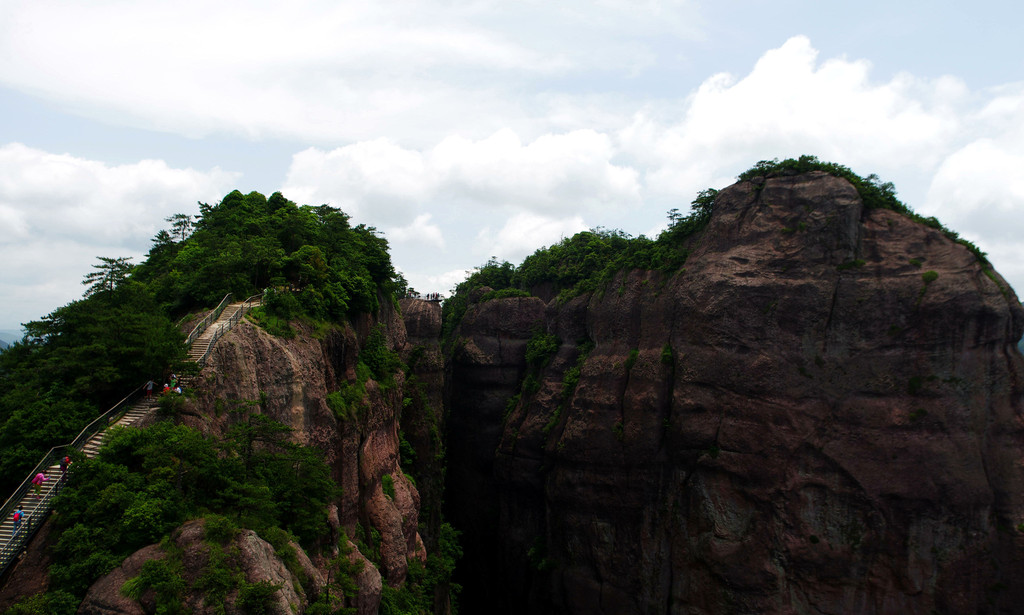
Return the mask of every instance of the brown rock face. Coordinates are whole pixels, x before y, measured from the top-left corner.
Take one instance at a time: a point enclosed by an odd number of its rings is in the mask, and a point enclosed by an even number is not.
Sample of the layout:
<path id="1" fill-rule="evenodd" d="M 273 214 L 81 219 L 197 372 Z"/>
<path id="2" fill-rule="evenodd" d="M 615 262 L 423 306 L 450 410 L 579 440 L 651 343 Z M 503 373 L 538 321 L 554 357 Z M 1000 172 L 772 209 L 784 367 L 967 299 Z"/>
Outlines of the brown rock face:
<path id="1" fill-rule="evenodd" d="M 506 299 L 470 306 L 452 359 L 449 506 L 464 516 L 466 560 L 483 562 L 465 576 L 467 611 L 521 613 L 850 613 L 1015 612 L 1024 598 L 1024 534 L 1014 528 L 1024 520 L 1024 360 L 1015 346 L 1024 328 L 1024 311 L 1004 280 L 940 233 L 887 210 L 866 210 L 850 183 L 819 172 L 736 184 L 720 193 L 711 222 L 695 243 L 684 270 L 666 279 L 660 273 L 637 271 L 622 275 L 603 292 L 544 309 L 538 300 Z M 518 391 L 529 324 L 538 319 L 563 341 L 534 395 L 525 395 L 503 423 L 506 401 Z M 563 394 L 563 375 L 579 356 L 578 339 L 593 341 L 575 389 Z"/>
<path id="2" fill-rule="evenodd" d="M 381 574 L 389 585 L 399 587 L 406 578 L 409 558 L 423 559 L 423 543 L 418 534 L 420 499 L 417 489 L 404 475 L 399 462 L 399 434 L 404 384 L 402 372 L 396 374 L 394 386 L 384 387 L 371 379 L 365 383 L 366 397 L 360 403 L 363 410 L 344 418 L 337 417 L 327 404 L 327 395 L 356 377 L 357 356 L 361 345 L 374 326 L 383 326 L 389 348 L 401 351 L 407 346 L 404 322 L 386 300 L 376 322 L 367 318 L 354 322 L 354 327 L 330 330 L 319 338 L 310 331 L 301 330 L 294 339 L 278 338 L 247 322 L 241 323 L 219 342 L 199 378 L 198 397 L 183 421 L 208 432 L 223 433 L 235 418 L 228 410 L 231 406 L 243 407 L 258 402 L 258 411 L 293 428 L 296 441 L 321 449 L 342 490 L 337 509 L 337 521 L 350 537 L 356 537 L 356 524 L 375 529 L 380 535 L 381 568 L 376 577 L 363 575 L 361 589 L 372 594 L 358 597 L 359 609 L 379 603 Z M 383 484 L 389 475 L 394 494 L 384 494 Z"/>
<path id="3" fill-rule="evenodd" d="M 441 324 L 439 303 L 415 300 L 402 301 L 403 317 L 385 300 L 377 318 L 364 317 L 343 329 L 332 329 L 320 335 L 301 328 L 293 339 L 278 338 L 247 322 L 240 323 L 219 342 L 195 384 L 197 395 L 179 418 L 183 422 L 213 435 L 223 435 L 246 412 L 259 412 L 293 428 L 293 439 L 321 450 L 343 492 L 328 508 L 328 524 L 339 541 L 343 530 L 350 539 L 340 545 L 357 569 L 354 578 L 360 592 L 345 605 L 360 615 L 372 615 L 378 611 L 384 583 L 397 588 L 406 581 L 410 561 L 425 563 L 428 550 L 436 548 L 444 477 L 442 451 L 444 362 L 439 347 Z M 309 603 L 302 587 L 274 554 L 273 548 L 247 529 L 234 540 L 237 553 L 233 561 L 251 584 L 265 580 L 282 587 L 268 608 L 275 613 L 303 613 Z M 400 353 L 409 366 L 409 378 L 400 370 L 386 386 L 369 378 L 358 409 L 336 415 L 327 401 L 329 394 L 355 380 L 359 350 L 376 327 L 383 327 L 387 348 Z M 145 561 L 164 556 L 155 544 L 132 555 L 122 566 L 93 585 L 80 611 L 84 614 L 152 613 L 155 606 L 152 590 L 133 601 L 119 593 L 125 581 L 138 575 Z M 190 592 L 185 605 L 197 614 L 214 612 L 203 603 L 205 588 L 195 580 L 209 560 L 209 546 L 202 542 L 202 524 L 192 521 L 178 530 L 176 541 L 183 553 L 185 581 Z M 320 554 L 316 565 L 294 544 L 306 585 L 317 594 L 324 590 L 329 557 Z M 415 472 L 420 473 L 427 498 L 425 506 L 415 485 L 404 473 L 400 461 L 400 424 L 415 452 Z M 379 535 L 378 543 L 370 545 L 380 562 L 371 562 L 356 544 L 357 524 L 366 529 L 362 538 Z M 439 586 L 436 613 L 448 613 L 447 588 Z M 238 613 L 235 593 L 224 599 L 225 613 Z M 419 536 L 420 507 L 426 510 L 425 537 Z M 322 544 L 329 555 L 335 543 Z"/>
<path id="4" fill-rule="evenodd" d="M 466 612 L 484 612 L 493 607 L 497 596 L 489 591 L 498 587 L 504 592 L 517 585 L 507 577 L 499 556 L 501 535 L 498 531 L 498 496 L 493 471 L 495 451 L 502 434 L 503 420 L 509 398 L 517 391 L 525 370 L 526 347 L 534 328 L 543 324 L 544 304 L 538 298 L 509 298 L 473 304 L 467 312 L 457 330 L 446 393 L 448 409 L 448 449 L 449 461 L 446 495 L 446 516 L 463 534 L 463 604 Z"/>
<path id="5" fill-rule="evenodd" d="M 439 303 L 415 299 L 403 299 L 400 303 L 407 335 L 405 345 L 401 350 L 402 359 L 408 366 L 409 377 L 405 382 L 401 428 L 412 451 L 411 467 L 418 478 L 417 487 L 421 499 L 420 518 L 428 530 L 424 537 L 430 549 L 436 548 L 436 531 L 441 522 L 441 505 L 443 498 L 444 481 L 443 458 L 439 455 L 443 450 L 442 440 L 445 422 L 444 401 L 445 361 L 440 349 L 441 321 L 441 308 Z"/>

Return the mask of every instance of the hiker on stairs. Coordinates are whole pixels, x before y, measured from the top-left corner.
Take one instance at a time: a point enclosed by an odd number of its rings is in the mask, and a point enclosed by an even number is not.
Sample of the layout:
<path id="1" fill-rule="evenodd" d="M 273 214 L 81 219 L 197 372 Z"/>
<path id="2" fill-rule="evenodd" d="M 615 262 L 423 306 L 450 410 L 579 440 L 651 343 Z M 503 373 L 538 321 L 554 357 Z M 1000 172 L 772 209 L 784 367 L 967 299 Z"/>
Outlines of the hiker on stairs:
<path id="1" fill-rule="evenodd" d="M 47 481 L 47 478 L 43 472 L 39 472 L 32 480 L 34 487 L 35 494 L 37 499 L 41 499 L 42 484 Z"/>

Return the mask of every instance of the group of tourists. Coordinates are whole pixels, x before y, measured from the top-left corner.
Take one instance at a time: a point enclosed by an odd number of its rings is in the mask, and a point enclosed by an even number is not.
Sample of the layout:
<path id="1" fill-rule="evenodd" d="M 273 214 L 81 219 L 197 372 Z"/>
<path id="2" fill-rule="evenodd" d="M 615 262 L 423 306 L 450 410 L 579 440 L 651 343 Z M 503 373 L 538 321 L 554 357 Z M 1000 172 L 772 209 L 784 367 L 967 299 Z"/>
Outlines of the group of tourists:
<path id="1" fill-rule="evenodd" d="M 160 394 L 165 395 L 171 393 L 182 394 L 182 388 L 175 373 L 172 373 L 168 381 L 163 386 Z M 155 383 L 151 378 L 144 386 L 145 393 L 145 397 L 148 398 L 152 397 Z"/>
<path id="2" fill-rule="evenodd" d="M 424 295 L 411 291 L 407 292 L 407 298 L 412 298 L 425 300 L 430 301 L 441 301 L 443 298 L 440 292 L 436 292 L 428 293 Z"/>
<path id="3" fill-rule="evenodd" d="M 44 471 L 40 471 L 32 478 L 31 482 L 34 495 L 36 500 L 41 500 L 43 496 L 42 492 L 43 486 L 49 479 Z M 25 513 L 20 506 L 13 512 L 13 528 L 11 541 L 17 536 L 26 517 Z M 60 474 L 57 484 L 62 485 L 66 479 L 68 469 L 72 461 L 69 455 L 64 455 L 59 462 Z"/>

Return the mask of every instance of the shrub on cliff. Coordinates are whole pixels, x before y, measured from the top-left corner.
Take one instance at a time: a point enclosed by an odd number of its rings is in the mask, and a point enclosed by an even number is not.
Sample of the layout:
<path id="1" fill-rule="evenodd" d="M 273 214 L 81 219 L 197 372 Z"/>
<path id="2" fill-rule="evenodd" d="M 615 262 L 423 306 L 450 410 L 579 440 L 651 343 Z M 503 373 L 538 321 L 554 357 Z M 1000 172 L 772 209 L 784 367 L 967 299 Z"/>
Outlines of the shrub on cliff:
<path id="1" fill-rule="evenodd" d="M 501 291 L 512 287 L 512 278 L 515 272 L 515 266 L 507 261 L 498 261 L 495 257 L 491 257 L 485 264 L 477 268 L 467 276 L 467 279 L 457 285 L 448 299 L 444 301 L 442 308 L 442 338 L 446 344 L 450 341 L 454 328 L 464 315 L 469 305 L 469 293 L 479 288 L 488 287 L 495 291 Z"/>
<path id="2" fill-rule="evenodd" d="M 690 213 L 684 216 L 675 209 L 669 212 L 669 226 L 655 241 L 644 236 L 634 237 L 620 230 L 599 228 L 579 233 L 551 246 L 539 249 L 529 256 L 517 267 L 506 261 L 499 261 L 494 257 L 471 273 L 464 282 L 457 285 L 443 307 L 443 339 L 450 342 L 452 332 L 467 310 L 469 293 L 478 288 L 488 287 L 493 290 L 482 297 L 480 301 L 511 296 L 527 296 L 538 287 L 547 286 L 563 301 L 583 293 L 597 291 L 622 270 L 637 269 L 657 270 L 669 274 L 681 268 L 688 255 L 688 240 L 707 226 L 717 190 L 704 190 L 692 201 Z"/>
<path id="3" fill-rule="evenodd" d="M 870 209 L 887 209 L 895 211 L 929 227 L 940 231 L 950 239 L 968 248 L 983 265 L 989 265 L 985 252 L 968 240 L 961 238 L 958 233 L 947 228 L 936 217 L 925 217 L 916 213 L 907 205 L 897 198 L 894 185 L 890 182 L 881 183 L 877 175 L 871 174 L 865 177 L 860 176 L 847 167 L 836 163 L 822 161 L 811 155 L 803 155 L 798 158 L 781 160 L 762 160 L 738 176 L 739 181 L 748 181 L 759 176 L 768 177 L 785 174 L 798 174 L 813 171 L 822 171 L 847 180 L 856 188 L 865 206 Z"/>

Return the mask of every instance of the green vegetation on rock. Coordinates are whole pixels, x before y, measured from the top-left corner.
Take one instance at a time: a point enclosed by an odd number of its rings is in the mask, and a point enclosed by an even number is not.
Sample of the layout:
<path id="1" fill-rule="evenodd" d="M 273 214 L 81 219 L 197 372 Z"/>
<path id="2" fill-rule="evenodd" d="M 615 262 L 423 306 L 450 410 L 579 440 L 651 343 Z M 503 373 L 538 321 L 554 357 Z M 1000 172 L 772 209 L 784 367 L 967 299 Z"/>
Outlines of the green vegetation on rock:
<path id="1" fill-rule="evenodd" d="M 960 237 L 958 233 L 947 228 L 936 217 L 924 217 L 914 212 L 911 208 L 896 197 L 896 191 L 892 182 L 881 182 L 875 173 L 862 178 L 847 167 L 836 163 L 822 161 L 811 155 L 803 155 L 798 158 L 763 160 L 738 176 L 739 181 L 748 181 L 758 177 L 765 177 L 800 174 L 812 171 L 822 171 L 834 176 L 846 179 L 856 188 L 865 206 L 869 209 L 888 209 L 902 214 L 921 224 L 940 231 L 948 238 L 968 248 L 984 266 L 989 266 L 986 254 L 970 241 Z"/>
<path id="2" fill-rule="evenodd" d="M 714 188 L 699 193 L 692 202 L 689 214 L 683 215 L 676 208 L 668 212 L 669 226 L 653 240 L 641 235 L 635 238 L 622 231 L 599 228 L 579 233 L 556 244 L 538 250 L 525 258 L 519 266 L 493 258 L 470 274 L 465 281 L 457 285 L 449 299 L 445 301 L 443 316 L 443 337 L 449 345 L 455 328 L 468 308 L 470 292 L 484 286 L 492 289 L 480 300 L 537 293 L 556 297 L 563 302 L 584 293 L 600 293 L 618 273 L 631 270 L 657 271 L 666 276 L 682 270 L 694 242 L 711 219 L 718 193 Z M 990 267 L 985 254 L 975 245 L 944 226 L 936 218 L 920 216 L 897 198 L 892 182 L 881 182 L 875 174 L 862 177 L 843 165 L 821 161 L 815 156 L 805 155 L 798 158 L 763 160 L 737 176 L 739 181 L 820 171 L 851 181 L 867 208 L 892 210 L 941 233 L 970 250 L 986 268 Z M 863 266 L 864 260 L 853 260 L 838 266 L 839 271 Z M 806 230 L 806 223 L 798 223 L 795 228 L 784 228 L 783 232 L 789 233 Z"/>
<path id="3" fill-rule="evenodd" d="M 218 544 L 226 544 L 239 526 L 249 528 L 262 535 L 285 531 L 306 545 L 314 544 L 327 530 L 326 504 L 335 496 L 337 489 L 319 451 L 289 442 L 288 428 L 260 414 L 241 412 L 224 438 L 217 441 L 189 427 L 160 422 L 146 429 L 116 429 L 96 459 L 76 459 L 74 477 L 56 501 L 59 537 L 53 548 L 54 562 L 50 569 L 51 590 L 80 598 L 92 582 L 120 564 L 126 556 L 146 545 L 161 542 L 185 520 L 211 515 L 206 538 Z M 167 577 L 174 559 L 162 564 L 148 564 L 135 588 L 154 587 L 167 592 L 168 601 L 182 590 Z M 216 561 L 202 590 L 215 598 L 223 584 L 216 581 Z"/>

